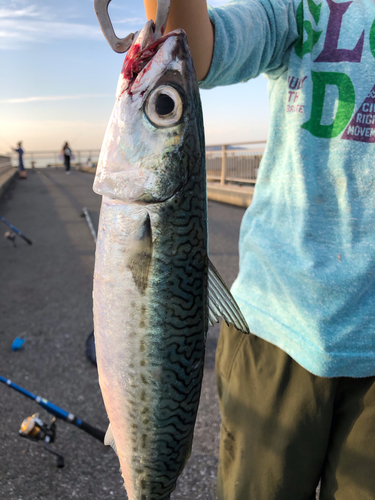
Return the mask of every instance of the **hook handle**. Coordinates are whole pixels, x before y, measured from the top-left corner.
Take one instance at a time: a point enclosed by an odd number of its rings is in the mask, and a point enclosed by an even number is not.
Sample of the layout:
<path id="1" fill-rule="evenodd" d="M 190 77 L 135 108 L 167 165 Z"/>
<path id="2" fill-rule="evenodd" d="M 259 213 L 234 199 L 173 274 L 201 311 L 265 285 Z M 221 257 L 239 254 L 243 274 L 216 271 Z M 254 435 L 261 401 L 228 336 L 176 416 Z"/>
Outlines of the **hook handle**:
<path id="1" fill-rule="evenodd" d="M 116 35 L 108 13 L 108 7 L 111 0 L 94 0 L 94 9 L 102 31 L 106 39 L 113 50 L 118 53 L 124 53 L 129 49 L 136 34 L 131 33 L 124 38 L 120 39 Z M 167 22 L 170 5 L 170 0 L 157 0 L 157 11 L 155 25 L 155 40 L 162 36 L 164 34 Z"/>
<path id="2" fill-rule="evenodd" d="M 120 39 L 116 35 L 109 16 L 108 10 L 108 6 L 111 0 L 94 0 L 94 7 L 97 18 L 102 31 L 106 39 L 113 50 L 118 53 L 123 53 L 127 51 L 130 47 L 134 37 L 134 33 L 131 33 L 124 38 Z"/>
<path id="3" fill-rule="evenodd" d="M 155 40 L 164 35 L 168 17 L 170 6 L 170 0 L 157 0 L 157 11 L 155 23 Z"/>

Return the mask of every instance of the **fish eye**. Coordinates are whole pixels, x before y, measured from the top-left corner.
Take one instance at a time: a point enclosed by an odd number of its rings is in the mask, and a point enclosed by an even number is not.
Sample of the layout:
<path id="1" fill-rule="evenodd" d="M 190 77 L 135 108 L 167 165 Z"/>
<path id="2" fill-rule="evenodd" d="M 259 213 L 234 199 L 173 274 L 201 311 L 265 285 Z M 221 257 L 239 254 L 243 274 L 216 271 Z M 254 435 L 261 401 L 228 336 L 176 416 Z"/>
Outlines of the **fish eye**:
<path id="1" fill-rule="evenodd" d="M 161 85 L 151 92 L 147 100 L 145 108 L 145 113 L 150 122 L 157 127 L 169 127 L 177 124 L 181 117 L 183 112 L 183 102 L 180 93 L 173 87 L 165 85 Z"/>
<path id="2" fill-rule="evenodd" d="M 172 113 L 174 111 L 175 105 L 174 101 L 169 95 L 161 93 L 156 99 L 155 107 L 156 113 L 160 116 L 165 116 Z"/>

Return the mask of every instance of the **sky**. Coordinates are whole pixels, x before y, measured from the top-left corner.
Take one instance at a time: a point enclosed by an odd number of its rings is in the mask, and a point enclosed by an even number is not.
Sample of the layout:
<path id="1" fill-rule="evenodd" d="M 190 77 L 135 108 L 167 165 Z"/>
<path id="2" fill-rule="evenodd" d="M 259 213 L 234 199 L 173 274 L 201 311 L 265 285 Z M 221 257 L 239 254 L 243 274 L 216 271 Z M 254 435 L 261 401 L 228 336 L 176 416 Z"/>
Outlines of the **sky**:
<path id="1" fill-rule="evenodd" d="M 60 150 L 65 141 L 69 141 L 73 149 L 99 149 L 112 110 L 117 82 L 124 56 L 114 53 L 102 34 L 94 12 L 93 0 L 0 0 L 0 155 L 5 153 L 21 139 L 25 151 L 46 150 Z M 254 80 L 230 86 L 201 91 L 205 128 L 206 141 L 208 145 L 234 142 L 263 140 L 267 138 L 269 118 L 267 90 L 267 81 L 261 76 Z M 142 0 L 111 0 L 109 11 L 117 36 L 122 37 L 143 27 L 146 21 Z M 212 0 L 209 5 L 220 6 L 226 2 L 221 0 Z"/>

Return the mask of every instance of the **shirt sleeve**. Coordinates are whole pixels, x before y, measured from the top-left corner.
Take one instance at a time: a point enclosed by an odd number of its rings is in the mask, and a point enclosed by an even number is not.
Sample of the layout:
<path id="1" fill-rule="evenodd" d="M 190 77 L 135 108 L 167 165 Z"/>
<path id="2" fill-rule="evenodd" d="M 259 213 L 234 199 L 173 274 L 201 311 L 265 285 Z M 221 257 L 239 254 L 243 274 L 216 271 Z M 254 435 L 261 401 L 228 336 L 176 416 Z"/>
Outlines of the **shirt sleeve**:
<path id="1" fill-rule="evenodd" d="M 200 83 L 200 87 L 206 89 L 246 81 L 257 76 L 262 73 L 267 73 L 269 77 L 277 77 L 285 70 L 287 57 L 293 44 L 298 37 L 297 25 L 293 0 L 232 0 L 223 6 L 216 8 L 208 7 L 209 15 L 215 32 L 213 60 L 207 77 Z"/>

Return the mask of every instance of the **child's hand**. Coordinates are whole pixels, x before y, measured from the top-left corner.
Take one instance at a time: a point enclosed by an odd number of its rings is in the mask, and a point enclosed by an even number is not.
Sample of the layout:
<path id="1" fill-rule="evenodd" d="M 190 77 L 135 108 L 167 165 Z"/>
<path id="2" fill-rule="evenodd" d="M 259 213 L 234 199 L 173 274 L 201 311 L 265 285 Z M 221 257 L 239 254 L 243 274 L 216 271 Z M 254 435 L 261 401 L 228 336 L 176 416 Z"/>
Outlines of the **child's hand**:
<path id="1" fill-rule="evenodd" d="M 168 20 L 166 32 L 181 28 L 186 32 L 188 38 L 190 50 L 193 58 L 198 80 L 202 80 L 207 76 L 212 60 L 214 41 L 214 31 L 208 15 L 206 0 L 171 0 L 171 5 Z M 155 20 L 156 16 L 157 4 L 157 0 L 144 0 L 147 19 L 151 19 Z"/>

